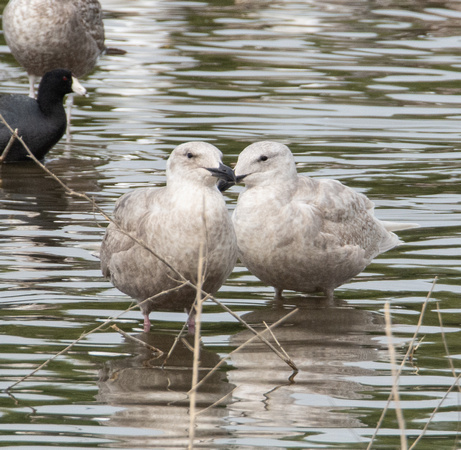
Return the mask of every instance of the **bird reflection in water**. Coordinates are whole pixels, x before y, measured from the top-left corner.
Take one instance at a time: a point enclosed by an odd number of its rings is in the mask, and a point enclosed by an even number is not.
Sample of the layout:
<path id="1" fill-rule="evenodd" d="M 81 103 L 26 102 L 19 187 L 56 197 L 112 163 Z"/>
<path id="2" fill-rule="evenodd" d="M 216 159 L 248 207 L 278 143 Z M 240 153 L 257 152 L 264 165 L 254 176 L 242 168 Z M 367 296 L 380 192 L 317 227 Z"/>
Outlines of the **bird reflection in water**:
<path id="1" fill-rule="evenodd" d="M 355 411 L 351 402 L 364 402 L 373 401 L 361 381 L 364 377 L 377 375 L 373 362 L 379 360 L 386 346 L 375 339 L 376 333 L 383 333 L 384 321 L 380 315 L 358 308 L 349 307 L 338 299 L 334 305 L 320 297 L 311 297 L 308 303 L 304 297 L 289 298 L 285 304 L 274 302 L 270 308 L 266 306 L 244 315 L 246 321 L 260 330 L 280 319 L 295 307 L 300 308 L 298 312 L 275 330 L 275 336 L 301 371 L 291 380 L 291 369 L 263 344 L 254 343 L 231 355 L 230 364 L 236 370 L 218 371 L 207 381 L 199 392 L 198 401 L 199 409 L 205 408 L 230 393 L 224 402 L 199 416 L 197 435 L 203 443 L 222 438 L 252 438 L 255 426 L 259 437 L 278 438 L 292 434 L 299 435 L 299 427 L 331 427 L 352 428 L 364 426 L 365 419 Z M 181 344 L 165 368 L 161 368 L 164 358 L 157 358 L 144 348 L 127 342 L 127 351 L 135 355 L 121 360 L 109 361 L 101 372 L 99 400 L 124 409 L 111 416 L 105 425 L 146 428 L 161 431 L 161 437 L 139 436 L 136 444 L 146 446 L 171 444 L 187 446 L 188 402 L 187 393 L 191 386 L 192 352 Z M 152 333 L 140 335 L 141 339 L 168 353 L 175 336 Z M 219 355 L 204 348 L 201 361 L 201 378 L 220 360 Z M 249 339 L 253 335 L 244 329 L 231 337 L 229 352 Z"/>
<path id="2" fill-rule="evenodd" d="M 259 342 L 232 355 L 231 363 L 237 370 L 228 371 L 228 381 L 238 387 L 233 394 L 233 402 L 227 407 L 231 416 L 238 417 L 245 412 L 257 422 L 262 421 L 269 435 L 274 438 L 272 427 L 280 429 L 303 427 L 333 427 L 350 428 L 363 426 L 361 416 L 348 407 L 353 399 L 369 399 L 368 395 L 364 393 L 364 386 L 353 378 L 376 375 L 372 362 L 379 360 L 381 351 L 385 351 L 386 346 L 375 339 L 376 332 L 383 332 L 384 320 L 382 316 L 369 311 L 352 307 L 337 299 L 332 303 L 323 297 L 310 297 L 308 301 L 302 296 L 288 299 L 285 303 L 275 302 L 272 309 L 258 309 L 241 317 L 259 331 L 284 316 L 294 306 L 300 310 L 275 331 L 277 340 L 300 369 L 293 383 L 287 382 L 287 369 L 284 363 Z M 231 338 L 231 344 L 237 346 L 250 337 L 249 332 L 244 331 Z"/>
<path id="3" fill-rule="evenodd" d="M 112 415 L 106 425 L 120 427 L 137 427 L 161 430 L 162 436 L 153 438 L 149 436 L 130 437 L 130 446 L 142 445 L 152 447 L 153 443 L 144 440 L 155 439 L 155 446 L 173 444 L 181 448 L 186 448 L 188 443 L 189 401 L 188 392 L 191 388 L 193 355 L 191 348 L 180 341 L 163 367 L 164 360 L 175 340 L 175 336 L 154 332 L 134 336 L 166 353 L 160 357 L 144 347 L 131 341 L 126 343 L 126 351 L 134 355 L 127 358 L 108 361 L 100 372 L 98 400 L 113 406 L 121 406 L 125 408 Z M 216 371 L 199 389 L 197 395 L 197 406 L 199 410 L 204 409 L 222 399 L 233 390 L 234 386 L 228 382 L 224 371 Z M 197 416 L 197 428 L 196 435 L 198 439 L 204 439 L 208 436 L 216 437 L 218 433 L 225 432 L 219 427 L 225 414 L 225 400 L 216 406 Z M 200 380 L 219 362 L 220 357 L 215 353 L 202 348 L 200 362 Z M 184 339 L 193 346 L 193 336 L 187 335 Z"/>

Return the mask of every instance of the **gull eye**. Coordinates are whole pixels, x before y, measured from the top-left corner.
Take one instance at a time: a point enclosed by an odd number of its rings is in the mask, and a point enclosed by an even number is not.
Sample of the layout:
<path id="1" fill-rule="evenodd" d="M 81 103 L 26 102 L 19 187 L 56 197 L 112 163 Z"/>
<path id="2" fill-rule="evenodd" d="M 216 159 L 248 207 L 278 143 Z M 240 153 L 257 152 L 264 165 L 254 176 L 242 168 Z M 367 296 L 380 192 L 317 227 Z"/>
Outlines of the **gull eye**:
<path id="1" fill-rule="evenodd" d="M 265 155 L 261 155 L 259 159 L 259 160 L 265 162 L 263 161 L 267 161 L 268 157 Z"/>
<path id="2" fill-rule="evenodd" d="M 188 159 L 190 159 L 194 157 L 194 154 L 190 152 L 189 151 L 186 155 Z"/>

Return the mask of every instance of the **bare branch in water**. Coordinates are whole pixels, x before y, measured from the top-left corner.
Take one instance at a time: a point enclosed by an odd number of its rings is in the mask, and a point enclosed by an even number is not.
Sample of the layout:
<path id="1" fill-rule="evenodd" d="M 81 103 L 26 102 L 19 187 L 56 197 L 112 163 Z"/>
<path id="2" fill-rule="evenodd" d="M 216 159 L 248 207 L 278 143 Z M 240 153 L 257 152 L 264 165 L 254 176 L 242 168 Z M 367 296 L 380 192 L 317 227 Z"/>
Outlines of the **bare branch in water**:
<path id="1" fill-rule="evenodd" d="M 5 160 L 14 142 L 18 137 L 18 129 L 16 128 L 13 132 L 5 148 L 0 157 L 0 165 Z M 0 113 L 0 117 L 1 117 L 3 121 L 3 118 Z"/>
<path id="2" fill-rule="evenodd" d="M 140 345 L 154 352 L 154 353 L 158 353 L 157 358 L 161 357 L 164 353 L 163 351 L 139 339 L 131 335 L 120 329 L 117 325 L 114 324 L 110 326 L 113 329 L 129 340 L 131 340 Z"/>
<path id="3" fill-rule="evenodd" d="M 297 308 L 286 315 L 273 324 L 268 328 L 267 328 L 260 333 L 252 337 L 235 349 L 217 363 L 213 369 L 209 371 L 205 377 L 194 387 L 197 389 L 215 372 L 223 365 L 225 361 L 229 359 L 233 354 L 242 349 L 255 340 L 259 338 L 260 339 L 262 334 L 274 329 L 294 314 L 300 310 Z M 294 371 L 295 376 L 298 370 Z M 291 379 L 294 377 L 292 376 L 289 378 Z"/>
<path id="4" fill-rule="evenodd" d="M 14 383 L 3 390 L 3 391 L 8 392 L 16 386 L 29 378 L 42 369 L 59 356 L 63 355 L 68 351 L 80 341 L 97 331 L 105 327 L 119 318 L 126 313 L 138 307 L 139 305 L 135 304 L 113 317 L 110 317 L 103 322 L 103 323 L 87 332 L 84 332 L 80 337 L 75 340 L 62 350 L 51 357 L 35 369 Z M 156 297 L 180 288 L 182 285 L 181 286 L 159 293 L 145 300 L 146 301 L 152 300 Z"/>

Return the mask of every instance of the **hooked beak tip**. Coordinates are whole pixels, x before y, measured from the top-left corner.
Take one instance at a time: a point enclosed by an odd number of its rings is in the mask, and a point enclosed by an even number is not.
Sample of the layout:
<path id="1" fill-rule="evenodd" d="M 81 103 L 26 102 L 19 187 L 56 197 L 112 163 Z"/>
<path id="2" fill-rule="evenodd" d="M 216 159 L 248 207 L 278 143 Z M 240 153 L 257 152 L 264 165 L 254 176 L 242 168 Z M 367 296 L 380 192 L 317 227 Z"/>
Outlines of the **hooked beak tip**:
<path id="1" fill-rule="evenodd" d="M 208 168 L 207 170 L 214 176 L 218 178 L 218 182 L 217 185 L 218 189 L 222 192 L 228 189 L 236 184 L 236 180 L 234 172 L 231 168 L 221 163 L 218 168 Z"/>
<path id="2" fill-rule="evenodd" d="M 234 184 L 236 179 L 235 176 L 234 171 L 229 167 L 223 164 L 219 164 L 221 165 L 217 168 L 207 168 L 208 171 L 214 176 L 220 179 L 223 179 L 227 181 L 234 182 Z"/>

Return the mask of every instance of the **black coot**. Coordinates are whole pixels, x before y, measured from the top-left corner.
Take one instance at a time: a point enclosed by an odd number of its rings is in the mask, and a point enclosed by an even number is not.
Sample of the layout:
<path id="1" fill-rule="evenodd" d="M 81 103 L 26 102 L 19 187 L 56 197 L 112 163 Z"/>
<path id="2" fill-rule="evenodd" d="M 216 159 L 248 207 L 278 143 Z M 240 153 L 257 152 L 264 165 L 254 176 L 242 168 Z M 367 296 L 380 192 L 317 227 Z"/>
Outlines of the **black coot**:
<path id="1" fill-rule="evenodd" d="M 0 113 L 9 125 L 14 129 L 18 128 L 18 135 L 22 137 L 26 144 L 37 159 L 43 159 L 46 154 L 61 138 L 66 130 L 66 115 L 63 103 L 64 96 L 72 92 L 85 95 L 86 91 L 70 71 L 63 69 L 58 69 L 45 73 L 39 85 L 37 100 L 31 98 L 25 95 L 0 95 Z M 16 162 L 29 160 L 27 152 L 17 139 L 5 157 L 5 162 Z M 4 124 L 0 122 L 0 151 L 2 154 L 12 134 Z"/>

